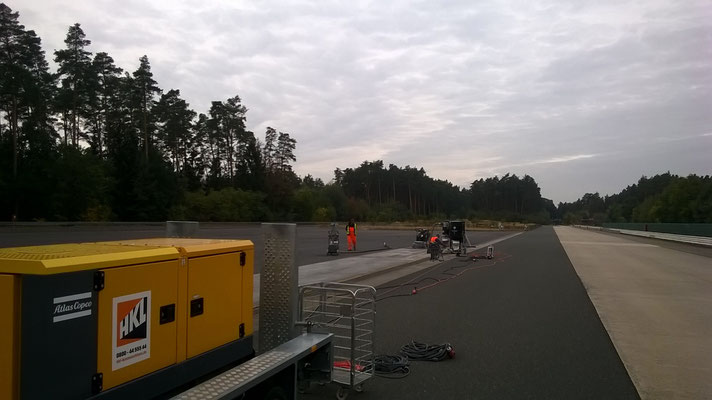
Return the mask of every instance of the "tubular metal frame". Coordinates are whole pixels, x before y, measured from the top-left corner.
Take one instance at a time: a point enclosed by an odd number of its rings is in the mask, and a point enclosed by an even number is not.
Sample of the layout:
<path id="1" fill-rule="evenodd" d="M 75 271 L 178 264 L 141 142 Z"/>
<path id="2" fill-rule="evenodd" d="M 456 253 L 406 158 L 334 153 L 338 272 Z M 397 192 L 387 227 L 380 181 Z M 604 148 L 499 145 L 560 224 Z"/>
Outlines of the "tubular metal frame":
<path id="1" fill-rule="evenodd" d="M 311 326 L 313 331 L 333 334 L 333 348 L 334 368 L 332 374 L 332 381 L 350 389 L 361 391 L 363 383 L 374 376 L 374 352 L 376 297 L 376 289 L 371 286 L 330 282 L 325 282 L 320 284 L 301 286 L 299 292 L 299 320 Z"/>

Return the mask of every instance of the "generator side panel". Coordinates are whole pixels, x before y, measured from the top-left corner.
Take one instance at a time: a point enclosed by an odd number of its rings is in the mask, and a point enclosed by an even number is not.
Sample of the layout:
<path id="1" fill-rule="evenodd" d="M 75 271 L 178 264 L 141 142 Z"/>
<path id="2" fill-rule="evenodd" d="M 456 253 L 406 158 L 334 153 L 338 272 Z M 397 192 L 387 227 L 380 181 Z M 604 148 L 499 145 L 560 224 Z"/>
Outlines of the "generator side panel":
<path id="1" fill-rule="evenodd" d="M 5 312 L 0 315 L 0 349 L 6 349 L 0 352 L 0 399 L 18 399 L 18 383 L 19 373 L 18 369 L 19 363 L 19 342 L 20 302 L 20 279 L 17 275 L 4 274 L 0 274 L 0 304 L 2 304 Z"/>
<path id="2" fill-rule="evenodd" d="M 254 284 L 254 249 L 250 249 L 244 252 L 245 256 L 245 264 L 242 268 L 242 317 L 245 327 L 245 336 L 251 336 L 254 332 L 253 318 L 254 308 L 253 300 Z"/>
<path id="3" fill-rule="evenodd" d="M 230 253 L 190 258 L 188 262 L 188 279 L 187 358 L 196 356 L 245 336 L 245 328 L 242 314 L 243 310 L 242 279 L 241 252 Z"/>
<path id="4" fill-rule="evenodd" d="M 97 294 L 94 290 L 94 271 L 83 271 L 71 273 L 52 275 L 22 275 L 21 303 L 20 364 L 20 381 L 19 396 L 23 399 L 69 399 L 86 398 L 92 396 L 92 384 L 96 370 L 97 339 L 96 335 L 97 317 Z"/>
<path id="5" fill-rule="evenodd" d="M 102 374 L 103 381 L 102 390 L 107 390 L 177 363 L 177 327 L 176 319 L 182 317 L 176 313 L 176 305 L 178 297 L 178 275 L 179 259 L 168 261 L 144 264 L 103 270 L 104 276 L 104 287 L 99 293 L 96 365 L 96 372 Z"/>

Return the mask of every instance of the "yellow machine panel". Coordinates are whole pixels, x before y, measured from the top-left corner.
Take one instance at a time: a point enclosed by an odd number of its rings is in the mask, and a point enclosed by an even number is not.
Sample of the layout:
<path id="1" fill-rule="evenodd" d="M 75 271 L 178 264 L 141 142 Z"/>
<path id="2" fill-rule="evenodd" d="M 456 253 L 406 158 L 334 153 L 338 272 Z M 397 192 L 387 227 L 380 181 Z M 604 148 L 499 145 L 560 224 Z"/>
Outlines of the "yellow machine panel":
<path id="1" fill-rule="evenodd" d="M 130 248 L 141 247 L 161 247 L 165 246 L 178 249 L 184 259 L 179 268 L 179 288 L 185 288 L 179 291 L 179 299 L 176 309 L 177 315 L 186 316 L 186 319 L 178 318 L 177 361 L 179 362 L 239 338 L 239 325 L 243 324 L 244 336 L 253 335 L 253 298 L 254 244 L 248 240 L 236 240 L 189 238 L 149 238 L 98 243 L 105 246 L 116 245 Z M 196 308 L 201 297 L 206 304 L 204 314 L 191 317 L 191 301 Z"/>
<path id="2" fill-rule="evenodd" d="M 67 244 L 4 248 L 0 248 L 0 273 L 9 273 L 43 275 L 55 274 L 144 263 L 167 260 L 177 258 L 178 250 L 174 248 L 157 246 L 138 248 L 132 247 L 123 247 L 98 243 L 79 243 L 77 244 Z"/>
<path id="3" fill-rule="evenodd" d="M 99 293 L 98 301 L 97 372 L 103 373 L 103 391 L 107 389 L 176 363 L 177 320 L 182 316 L 175 313 L 178 299 L 178 271 L 180 260 L 176 260 L 103 270 L 105 286 Z"/>
<path id="4" fill-rule="evenodd" d="M 181 257 L 178 273 L 178 298 L 176 306 L 177 326 L 176 355 L 178 364 L 186 359 L 186 345 L 188 306 L 187 294 L 188 280 L 188 273 L 187 258 Z"/>
<path id="5" fill-rule="evenodd" d="M 20 296 L 19 276 L 0 274 L 0 302 L 3 306 L 4 312 L 0 314 L 0 349 L 4 349 L 0 353 L 0 399 L 15 399 L 18 395 L 17 391 L 18 369 Z"/>
<path id="6" fill-rule="evenodd" d="M 239 253 L 228 253 L 219 255 L 190 258 L 188 262 L 188 292 L 187 357 L 192 357 L 239 338 L 239 325 L 245 322 L 242 317 L 242 298 L 240 294 L 242 287 L 242 272 Z"/>
<path id="7" fill-rule="evenodd" d="M 248 250 L 253 250 L 254 246 L 252 242 L 248 240 L 211 239 L 194 238 L 149 238 L 145 239 L 136 239 L 96 243 L 102 245 L 120 245 L 132 247 L 141 246 L 149 248 L 164 247 L 172 247 L 177 248 L 185 255 L 189 257 L 193 257 Z"/>

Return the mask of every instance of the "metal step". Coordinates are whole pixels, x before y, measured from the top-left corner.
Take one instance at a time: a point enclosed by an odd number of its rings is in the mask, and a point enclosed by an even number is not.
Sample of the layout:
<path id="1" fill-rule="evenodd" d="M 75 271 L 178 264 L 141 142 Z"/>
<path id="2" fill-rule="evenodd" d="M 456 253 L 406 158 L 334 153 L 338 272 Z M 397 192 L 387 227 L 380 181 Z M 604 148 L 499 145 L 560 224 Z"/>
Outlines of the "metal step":
<path id="1" fill-rule="evenodd" d="M 291 365 L 296 365 L 299 360 L 321 349 L 330 347 L 332 335 L 320 333 L 306 333 L 250 360 L 172 398 L 175 399 L 186 400 L 232 399 L 243 394 Z M 331 357 L 329 353 L 329 367 L 331 364 Z"/>

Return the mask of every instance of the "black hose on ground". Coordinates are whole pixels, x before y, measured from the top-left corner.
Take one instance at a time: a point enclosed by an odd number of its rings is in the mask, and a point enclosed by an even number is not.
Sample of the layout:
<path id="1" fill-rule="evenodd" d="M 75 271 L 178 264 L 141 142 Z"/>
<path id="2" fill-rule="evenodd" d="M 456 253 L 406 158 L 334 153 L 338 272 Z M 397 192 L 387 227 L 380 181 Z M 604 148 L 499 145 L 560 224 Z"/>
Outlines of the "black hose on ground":
<path id="1" fill-rule="evenodd" d="M 454 358 L 455 355 L 454 348 L 448 343 L 433 345 L 413 341 L 409 344 L 405 345 L 401 348 L 401 354 L 407 356 L 409 360 L 420 361 L 442 361 L 449 358 Z"/>
<path id="2" fill-rule="evenodd" d="M 398 378 L 404 378 L 410 373 L 408 358 L 402 355 L 377 355 L 374 360 L 375 368 L 375 374 L 378 376 L 391 379 Z"/>

